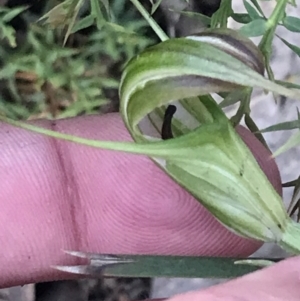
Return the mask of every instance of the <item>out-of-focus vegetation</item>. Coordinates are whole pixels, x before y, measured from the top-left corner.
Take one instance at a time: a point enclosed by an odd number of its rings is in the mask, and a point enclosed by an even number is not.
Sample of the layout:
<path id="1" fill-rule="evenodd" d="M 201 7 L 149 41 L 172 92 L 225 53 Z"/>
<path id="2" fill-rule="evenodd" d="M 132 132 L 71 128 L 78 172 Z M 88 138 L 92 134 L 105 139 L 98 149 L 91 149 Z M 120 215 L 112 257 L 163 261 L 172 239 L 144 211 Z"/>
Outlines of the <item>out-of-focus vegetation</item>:
<path id="1" fill-rule="evenodd" d="M 2 41 L 0 45 L 0 111 L 7 116 L 16 119 L 55 118 L 62 118 L 85 114 L 101 113 L 103 105 L 115 106 L 109 110 L 116 110 L 118 102 L 118 88 L 120 76 L 124 63 L 144 48 L 154 43 L 155 39 L 146 35 L 145 30 L 149 27 L 147 23 L 132 6 L 128 8 L 127 0 L 111 1 L 108 11 L 101 1 L 62 1 L 59 11 L 52 11 L 52 21 L 65 23 L 73 22 L 69 32 L 67 27 L 53 27 L 48 18 L 39 20 L 45 14 L 55 8 L 59 1 L 49 1 L 44 6 L 42 0 L 35 4 L 35 12 L 30 6 L 12 7 L 0 6 L 0 34 Z M 64 8 L 74 4 L 81 4 L 76 15 L 69 16 L 64 14 Z M 64 45 L 66 33 L 68 37 Z M 95 16 L 95 9 L 99 10 Z"/>

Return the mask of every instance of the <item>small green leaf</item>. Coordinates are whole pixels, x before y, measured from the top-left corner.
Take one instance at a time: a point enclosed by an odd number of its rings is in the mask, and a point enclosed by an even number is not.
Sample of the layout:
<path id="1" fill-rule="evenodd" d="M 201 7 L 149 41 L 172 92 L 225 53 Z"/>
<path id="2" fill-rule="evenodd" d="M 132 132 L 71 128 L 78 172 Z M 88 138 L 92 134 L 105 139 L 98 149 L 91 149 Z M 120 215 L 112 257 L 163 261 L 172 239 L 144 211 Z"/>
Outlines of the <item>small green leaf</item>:
<path id="1" fill-rule="evenodd" d="M 262 18 L 261 17 L 258 13 L 256 9 L 245 0 L 243 2 L 248 14 L 252 20 L 258 19 Z"/>
<path id="2" fill-rule="evenodd" d="M 262 19 L 256 19 L 247 24 L 246 24 L 240 28 L 239 32 L 248 37 L 254 37 L 261 36 L 265 33 L 267 29 L 266 24 L 266 20 Z"/>
<path id="3" fill-rule="evenodd" d="M 252 3 L 254 5 L 261 15 L 262 16 L 264 16 L 264 13 L 259 4 L 257 0 L 250 0 Z"/>
<path id="4" fill-rule="evenodd" d="M 284 39 L 278 36 L 277 36 L 281 41 L 293 51 L 296 55 L 300 57 L 300 47 L 297 46 L 290 43 Z"/>
<path id="5" fill-rule="evenodd" d="M 286 16 L 283 20 L 283 24 L 285 28 L 286 28 L 290 31 L 295 32 L 300 32 L 300 18 L 295 17 L 291 16 Z"/>
<path id="6" fill-rule="evenodd" d="M 252 19 L 250 17 L 248 14 L 240 13 L 234 13 L 230 16 L 234 19 L 233 20 L 239 23 L 245 24 L 250 23 Z"/>

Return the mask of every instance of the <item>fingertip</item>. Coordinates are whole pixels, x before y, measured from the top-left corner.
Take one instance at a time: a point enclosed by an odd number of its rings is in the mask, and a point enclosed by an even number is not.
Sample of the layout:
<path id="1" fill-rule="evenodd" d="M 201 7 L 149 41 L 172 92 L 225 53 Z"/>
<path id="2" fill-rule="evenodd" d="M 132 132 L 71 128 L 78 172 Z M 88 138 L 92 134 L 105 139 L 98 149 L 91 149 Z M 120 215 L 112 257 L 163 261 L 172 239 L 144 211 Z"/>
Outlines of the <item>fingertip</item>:
<path id="1" fill-rule="evenodd" d="M 60 249 L 66 249 L 107 253 L 196 255 L 235 256 L 247 256 L 259 248 L 261 243 L 236 236 L 220 225 L 212 215 L 183 189 L 166 175 L 148 157 L 101 150 L 63 141 L 53 143 L 52 139 L 14 128 L 9 134 L 1 132 L 6 152 L 4 164 L 1 200 L 3 206 L 0 213 L 0 222 L 2 229 L 7 229 L 12 235 L 0 240 L 3 253 L 9 255 L 0 257 L 0 264 L 3 268 L 0 277 L 0 284 L 15 285 L 25 281 L 43 281 L 68 278 L 72 276 L 54 270 L 49 266 L 75 264 Z M 56 121 L 56 129 L 62 132 L 92 139 L 120 141 L 132 141 L 119 114 L 108 114 L 104 116 L 88 116 Z M 14 153 L 15 149 L 19 155 L 16 159 Z M 29 142 L 24 144 L 22 140 Z"/>

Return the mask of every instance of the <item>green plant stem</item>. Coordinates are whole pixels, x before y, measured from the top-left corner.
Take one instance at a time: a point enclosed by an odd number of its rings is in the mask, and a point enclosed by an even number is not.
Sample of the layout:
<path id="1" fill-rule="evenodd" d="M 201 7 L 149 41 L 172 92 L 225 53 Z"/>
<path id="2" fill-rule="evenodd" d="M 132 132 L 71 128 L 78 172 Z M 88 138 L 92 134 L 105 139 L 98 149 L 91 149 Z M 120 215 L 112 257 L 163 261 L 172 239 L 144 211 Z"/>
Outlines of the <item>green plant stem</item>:
<path id="1" fill-rule="evenodd" d="M 284 15 L 286 7 L 288 3 L 288 0 L 278 0 L 274 10 L 273 11 L 271 15 L 268 19 L 266 23 L 267 30 L 262 39 L 259 45 L 259 47 L 262 52 L 264 56 L 266 68 L 269 78 L 269 79 L 274 80 L 274 76 L 271 68 L 269 64 L 271 53 L 272 46 L 272 42 L 274 38 L 276 28 L 279 22 Z"/>
<path id="2" fill-rule="evenodd" d="M 234 127 L 239 124 L 245 114 L 250 114 L 250 105 L 252 90 L 254 89 L 250 88 L 246 88 L 244 91 L 244 96 L 241 100 L 240 105 L 237 111 L 237 112 L 231 119 L 232 124 Z"/>
<path id="3" fill-rule="evenodd" d="M 161 40 L 162 41 L 168 40 L 169 38 L 162 29 L 157 23 L 145 9 L 138 0 L 130 0 L 137 9 L 149 24 L 153 30 Z"/>
<path id="4" fill-rule="evenodd" d="M 286 6 L 287 6 L 288 0 L 278 0 L 276 6 L 271 15 L 268 19 L 266 23 L 267 30 L 262 39 L 259 45 L 260 50 L 265 50 L 266 46 L 269 46 L 269 43 L 272 42 L 277 25 L 282 17 L 284 15 Z"/>

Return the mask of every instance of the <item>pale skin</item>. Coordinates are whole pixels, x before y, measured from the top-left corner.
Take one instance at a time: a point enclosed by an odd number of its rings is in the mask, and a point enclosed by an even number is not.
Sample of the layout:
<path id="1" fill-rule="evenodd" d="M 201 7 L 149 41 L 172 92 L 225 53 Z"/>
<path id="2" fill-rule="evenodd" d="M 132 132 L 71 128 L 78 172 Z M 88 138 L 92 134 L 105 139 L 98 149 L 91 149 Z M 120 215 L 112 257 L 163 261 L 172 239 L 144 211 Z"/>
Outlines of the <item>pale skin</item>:
<path id="1" fill-rule="evenodd" d="M 54 270 L 51 266 L 78 264 L 75 259 L 63 253 L 62 249 L 118 254 L 159 254 L 233 256 L 246 256 L 252 253 L 259 247 L 260 243 L 240 238 L 222 227 L 202 206 L 185 191 L 170 179 L 146 157 L 101 150 L 48 138 L 6 125 L 1 123 L 0 132 L 1 155 L 0 160 L 0 244 L 1 248 L 0 265 L 0 287 L 6 287 L 34 282 L 64 279 L 70 279 L 71 275 Z M 205 290 L 172 297 L 172 301 L 245 300 L 267 301 L 282 300 L 299 300 L 300 292 L 300 258 L 295 257 L 254 273 Z M 82 117 L 56 122 L 56 130 L 89 138 L 108 140 L 131 140 L 118 114 L 109 114 L 103 117 Z M 265 160 L 264 169 L 270 180 L 280 193 L 280 180 L 272 162 L 264 159 L 269 155 L 252 141 L 252 150 L 261 160 Z M 50 121 L 39 122 L 50 129 Z"/>

